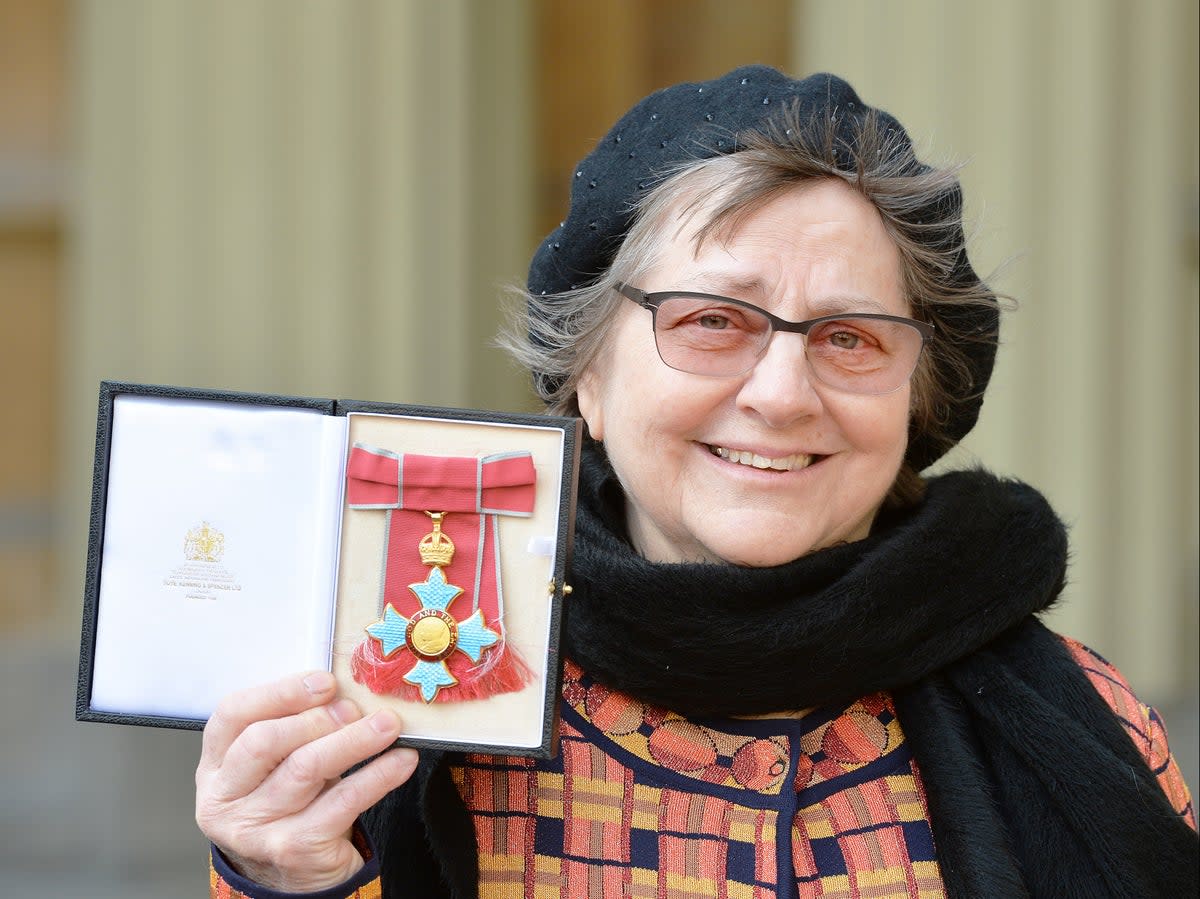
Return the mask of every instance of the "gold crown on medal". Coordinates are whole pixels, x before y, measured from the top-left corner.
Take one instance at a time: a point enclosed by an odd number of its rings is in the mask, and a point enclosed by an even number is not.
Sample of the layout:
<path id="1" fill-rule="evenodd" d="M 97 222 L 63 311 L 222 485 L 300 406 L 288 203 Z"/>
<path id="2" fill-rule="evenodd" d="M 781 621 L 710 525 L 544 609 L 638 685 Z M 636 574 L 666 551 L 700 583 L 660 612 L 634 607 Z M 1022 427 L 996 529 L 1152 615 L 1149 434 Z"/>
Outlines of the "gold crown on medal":
<path id="1" fill-rule="evenodd" d="M 426 512 L 433 520 L 433 530 L 419 541 L 418 549 L 422 563 L 426 565 L 442 567 L 449 565 L 452 560 L 455 550 L 454 542 L 441 529 L 441 523 L 445 513 Z"/>

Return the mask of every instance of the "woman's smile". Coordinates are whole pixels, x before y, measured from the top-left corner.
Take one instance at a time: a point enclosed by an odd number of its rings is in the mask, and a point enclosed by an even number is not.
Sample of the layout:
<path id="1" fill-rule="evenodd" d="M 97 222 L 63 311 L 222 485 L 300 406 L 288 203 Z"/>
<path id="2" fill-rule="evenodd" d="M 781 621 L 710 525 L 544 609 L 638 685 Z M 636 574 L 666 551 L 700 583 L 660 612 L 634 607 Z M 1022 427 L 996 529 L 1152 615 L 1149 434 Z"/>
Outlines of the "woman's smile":
<path id="1" fill-rule="evenodd" d="M 818 457 L 804 453 L 795 453 L 784 455 L 766 455 L 747 449 L 732 449 L 728 447 L 709 444 L 704 444 L 713 455 L 729 462 L 762 470 L 785 472 L 807 468 Z"/>

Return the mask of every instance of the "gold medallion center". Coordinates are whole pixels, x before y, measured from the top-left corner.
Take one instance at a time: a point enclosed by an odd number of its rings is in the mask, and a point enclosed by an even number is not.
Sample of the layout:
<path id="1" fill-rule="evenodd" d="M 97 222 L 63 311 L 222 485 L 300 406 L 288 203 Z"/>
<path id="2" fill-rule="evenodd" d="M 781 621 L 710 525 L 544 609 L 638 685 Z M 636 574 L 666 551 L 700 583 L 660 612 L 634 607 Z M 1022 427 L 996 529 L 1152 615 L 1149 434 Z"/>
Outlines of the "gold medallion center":
<path id="1" fill-rule="evenodd" d="M 446 657 L 454 650 L 457 642 L 457 628 L 453 619 L 445 613 L 437 610 L 425 609 L 417 613 L 411 620 L 406 633 L 406 641 L 413 652 L 419 657 L 428 661 L 436 661 Z"/>
<path id="2" fill-rule="evenodd" d="M 448 625 L 439 618 L 430 616 L 417 622 L 413 629 L 412 640 L 414 647 L 424 655 L 438 655 L 448 647 L 450 640 L 450 631 Z"/>

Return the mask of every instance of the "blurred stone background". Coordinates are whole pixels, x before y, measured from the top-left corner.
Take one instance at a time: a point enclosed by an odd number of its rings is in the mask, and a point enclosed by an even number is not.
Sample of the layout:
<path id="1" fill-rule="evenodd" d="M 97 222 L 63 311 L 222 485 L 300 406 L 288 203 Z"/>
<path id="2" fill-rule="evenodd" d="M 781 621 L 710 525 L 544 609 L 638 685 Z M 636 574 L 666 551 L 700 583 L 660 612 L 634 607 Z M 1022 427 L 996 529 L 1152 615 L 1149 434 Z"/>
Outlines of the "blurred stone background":
<path id="1" fill-rule="evenodd" d="M 1072 585 L 1052 624 L 1095 647 L 1124 670 L 1145 699 L 1161 706 L 1194 791 L 1197 784 L 1197 105 L 1197 8 L 1193 0 L 1012 0 L 912 0 L 903 4 L 853 0 L 441 0 L 0 0 L 0 377 L 9 397 L 0 442 L 0 856 L 6 890 L 64 897 L 192 897 L 206 894 L 205 844 L 192 824 L 192 777 L 199 736 L 72 721 L 96 396 L 100 378 L 507 409 L 532 408 L 523 377 L 486 343 L 498 324 L 501 285 L 519 281 L 536 240 L 561 218 L 571 167 L 624 109 L 649 90 L 678 80 L 708 78 L 746 61 L 847 75 L 867 101 L 894 111 L 935 158 L 962 159 L 977 265 L 1021 303 L 1006 323 L 1005 346 L 980 427 L 949 465 L 979 461 L 1044 489 L 1074 529 Z"/>

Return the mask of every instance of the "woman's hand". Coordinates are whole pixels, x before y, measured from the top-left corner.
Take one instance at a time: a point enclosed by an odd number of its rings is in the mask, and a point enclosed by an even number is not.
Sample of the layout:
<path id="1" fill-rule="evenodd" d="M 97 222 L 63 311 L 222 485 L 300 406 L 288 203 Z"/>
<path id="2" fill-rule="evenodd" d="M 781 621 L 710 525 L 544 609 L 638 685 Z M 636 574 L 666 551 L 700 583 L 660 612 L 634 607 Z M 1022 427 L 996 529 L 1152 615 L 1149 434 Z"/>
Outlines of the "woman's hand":
<path id="1" fill-rule="evenodd" d="M 240 873 L 259 884 L 284 891 L 307 892 L 339 884 L 355 874 L 365 863 L 349 838 L 356 817 L 410 777 L 418 759 L 414 749 L 391 749 L 346 778 L 339 776 L 354 765 L 386 749 L 401 731 L 396 713 L 383 709 L 364 719 L 354 702 L 336 698 L 333 675 L 321 670 L 232 694 L 220 703 L 204 730 L 202 755 L 196 773 L 197 790 L 196 819 L 201 830 Z"/>

